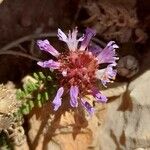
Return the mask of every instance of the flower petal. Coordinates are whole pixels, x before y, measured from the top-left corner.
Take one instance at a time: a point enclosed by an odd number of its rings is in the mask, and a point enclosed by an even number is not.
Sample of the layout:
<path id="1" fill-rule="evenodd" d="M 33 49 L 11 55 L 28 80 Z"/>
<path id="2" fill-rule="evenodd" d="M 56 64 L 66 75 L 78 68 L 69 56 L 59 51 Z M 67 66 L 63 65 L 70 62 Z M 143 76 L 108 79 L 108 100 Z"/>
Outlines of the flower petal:
<path id="1" fill-rule="evenodd" d="M 48 40 L 39 40 L 38 39 L 37 44 L 41 50 L 47 51 L 48 52 L 52 55 L 56 57 L 58 57 L 60 54 L 49 42 Z"/>
<path id="2" fill-rule="evenodd" d="M 61 106 L 62 102 L 62 98 L 61 98 L 64 92 L 64 88 L 62 87 L 60 88 L 59 88 L 54 99 L 52 103 L 54 106 L 54 111 L 57 111 L 60 106 Z"/>
<path id="3" fill-rule="evenodd" d="M 101 80 L 102 84 L 106 87 L 106 84 L 110 82 L 112 82 L 112 80 L 114 80 L 116 76 L 117 72 L 117 70 L 115 69 L 113 69 L 113 65 L 108 65 L 107 68 L 99 70 L 96 72 L 96 78 Z"/>
<path id="4" fill-rule="evenodd" d="M 94 109 L 85 99 L 81 98 L 81 103 L 82 105 L 91 116 L 94 112 Z"/>
<path id="5" fill-rule="evenodd" d="M 67 42 L 67 37 L 65 33 L 60 29 L 58 29 L 58 34 L 57 35 L 59 39 L 60 40 L 66 42 Z"/>
<path id="6" fill-rule="evenodd" d="M 67 44 L 70 51 L 76 51 L 77 49 L 78 43 L 79 41 L 83 41 L 83 37 L 82 37 L 78 39 L 77 40 L 77 35 L 78 31 L 76 27 L 75 29 L 73 29 L 72 33 L 70 30 L 68 36 L 68 38 L 59 28 L 58 30 L 58 34 L 59 40 L 66 42 L 66 44 Z"/>
<path id="7" fill-rule="evenodd" d="M 44 68 L 57 69 L 59 69 L 60 65 L 60 63 L 56 61 L 53 61 L 52 59 L 47 61 L 42 62 L 42 61 L 37 62 L 38 65 Z"/>
<path id="8" fill-rule="evenodd" d="M 70 91 L 70 105 L 73 107 L 77 107 L 78 105 L 78 96 L 79 90 L 77 86 L 71 86 Z"/>
<path id="9" fill-rule="evenodd" d="M 108 100 L 106 96 L 101 93 L 98 89 L 94 88 L 93 90 L 92 88 L 92 94 L 95 98 L 97 102 L 101 102 L 104 103 L 108 101 L 106 100 Z"/>
<path id="10" fill-rule="evenodd" d="M 90 41 L 93 36 L 95 36 L 96 32 L 96 31 L 90 28 L 87 28 L 86 31 L 84 38 L 84 39 L 81 44 L 80 51 L 83 51 L 87 48 Z"/>
<path id="11" fill-rule="evenodd" d="M 100 55 L 98 54 L 101 53 L 103 49 L 99 46 L 95 44 L 93 45 L 93 44 L 88 47 L 88 51 L 93 52 L 91 53 L 95 56 L 96 56 Z"/>
<path id="12" fill-rule="evenodd" d="M 103 50 L 97 57 L 99 64 L 106 63 L 110 63 L 114 65 L 115 67 L 116 64 L 116 60 L 119 58 L 115 56 L 117 55 L 116 54 L 115 49 L 118 48 L 119 48 L 115 43 L 114 41 L 110 41 L 107 45 Z"/>

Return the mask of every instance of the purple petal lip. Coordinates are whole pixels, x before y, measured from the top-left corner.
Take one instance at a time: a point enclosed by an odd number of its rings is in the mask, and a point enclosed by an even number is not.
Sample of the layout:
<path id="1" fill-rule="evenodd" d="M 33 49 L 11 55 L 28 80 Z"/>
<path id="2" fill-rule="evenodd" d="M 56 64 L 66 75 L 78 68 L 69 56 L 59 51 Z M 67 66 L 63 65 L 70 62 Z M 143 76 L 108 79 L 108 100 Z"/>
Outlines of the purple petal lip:
<path id="1" fill-rule="evenodd" d="M 94 111 L 94 109 L 85 99 L 81 98 L 81 103 L 82 105 L 90 115 L 93 115 Z"/>
<path id="2" fill-rule="evenodd" d="M 99 64 L 104 63 L 110 63 L 114 65 L 115 67 L 116 64 L 116 59 L 117 61 L 118 57 L 116 57 L 116 54 L 115 49 L 120 47 L 117 46 L 119 45 L 116 45 L 114 41 L 110 41 L 107 45 L 103 50 L 104 51 L 101 51 L 97 57 Z"/>
<path id="3" fill-rule="evenodd" d="M 89 52 L 93 52 L 92 53 L 94 56 L 98 56 L 102 51 L 103 49 L 97 45 L 91 45 L 93 46 L 89 46 L 88 49 Z"/>
<path id="4" fill-rule="evenodd" d="M 39 40 L 38 39 L 37 44 L 41 50 L 48 52 L 52 55 L 56 57 L 58 57 L 60 54 L 49 42 L 48 40 Z"/>
<path id="5" fill-rule="evenodd" d="M 114 80 L 117 74 L 117 70 L 115 69 L 113 69 L 113 65 L 108 65 L 104 72 L 104 74 L 102 76 L 101 80 L 102 84 L 106 87 L 106 84 L 113 81 L 110 80 L 113 79 Z"/>
<path id="6" fill-rule="evenodd" d="M 96 35 L 96 31 L 94 29 L 88 28 L 87 27 L 86 32 L 84 38 L 84 39 L 81 43 L 80 50 L 83 51 L 87 48 L 89 44 L 92 37 Z"/>
<path id="7" fill-rule="evenodd" d="M 38 65 L 44 68 L 57 69 L 59 69 L 60 65 L 60 63 L 56 61 L 50 60 L 46 61 L 42 62 L 42 61 L 37 62 Z"/>
<path id="8" fill-rule="evenodd" d="M 62 102 L 62 98 L 61 98 L 64 92 L 64 88 L 62 87 L 60 87 L 57 92 L 55 97 L 52 103 L 54 106 L 54 111 L 57 111 L 60 106 L 61 106 Z"/>
<path id="9" fill-rule="evenodd" d="M 66 36 L 66 34 L 60 29 L 58 29 L 58 34 L 57 35 L 59 39 L 60 40 L 66 42 L 66 44 L 67 44 L 70 51 L 76 51 L 78 46 L 78 42 L 81 41 L 83 41 L 83 36 L 78 39 L 77 40 L 77 35 L 78 31 L 76 27 L 72 32 L 70 30 L 68 36 Z"/>
<path id="10" fill-rule="evenodd" d="M 78 105 L 78 100 L 79 88 L 76 86 L 71 86 L 70 91 L 70 105 L 73 107 L 77 107 Z"/>
<path id="11" fill-rule="evenodd" d="M 108 99 L 107 98 L 106 96 L 101 93 L 98 89 L 94 88 L 92 91 L 92 94 L 95 98 L 97 102 L 99 102 L 106 103 Z"/>

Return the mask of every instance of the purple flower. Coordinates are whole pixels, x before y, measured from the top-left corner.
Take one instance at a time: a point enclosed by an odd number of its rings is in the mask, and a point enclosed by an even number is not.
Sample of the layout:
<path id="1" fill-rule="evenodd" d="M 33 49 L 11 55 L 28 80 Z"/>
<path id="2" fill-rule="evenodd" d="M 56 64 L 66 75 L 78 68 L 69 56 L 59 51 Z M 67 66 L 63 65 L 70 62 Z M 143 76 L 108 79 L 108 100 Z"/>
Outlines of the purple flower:
<path id="1" fill-rule="evenodd" d="M 111 80 L 114 80 L 116 76 L 117 72 L 117 70 L 115 69 L 113 69 L 113 65 L 108 65 L 106 69 L 102 69 L 97 71 L 96 73 L 96 77 L 101 80 L 102 84 L 106 87 L 107 87 L 106 84 L 110 82 L 114 82 Z"/>
<path id="2" fill-rule="evenodd" d="M 51 46 L 48 40 L 45 40 L 41 41 L 43 40 L 39 40 L 38 39 L 37 44 L 41 50 L 49 52 L 50 54 L 56 57 L 58 57 L 60 54 L 52 45 Z"/>
<path id="3" fill-rule="evenodd" d="M 62 98 L 61 98 L 64 92 L 64 88 L 62 87 L 60 88 L 59 88 L 54 99 L 52 103 L 54 106 L 54 111 L 57 111 L 60 106 L 61 106 L 62 102 Z"/>
<path id="4" fill-rule="evenodd" d="M 101 51 L 101 53 L 97 56 L 98 62 L 99 64 L 106 63 L 110 63 L 114 65 L 115 67 L 116 64 L 116 60 L 119 58 L 115 56 L 117 55 L 116 54 L 115 49 L 118 48 L 119 48 L 115 43 L 114 41 L 110 41 L 104 49 L 105 50 Z"/>
<path id="5" fill-rule="evenodd" d="M 102 51 L 103 49 L 97 45 L 90 45 L 88 48 L 88 50 L 90 53 L 91 51 L 94 56 L 98 56 Z"/>
<path id="6" fill-rule="evenodd" d="M 76 51 L 77 49 L 78 43 L 79 41 L 83 41 L 84 37 L 83 35 L 81 38 L 77 39 L 77 35 L 78 31 L 76 27 L 71 34 L 71 31 L 69 31 L 68 37 L 60 30 L 62 29 L 58 29 L 58 34 L 59 40 L 66 42 L 66 44 L 67 44 L 70 51 Z"/>
<path id="7" fill-rule="evenodd" d="M 100 80 L 105 87 L 108 82 L 113 82 L 111 81 L 115 79 L 117 71 L 113 68 L 117 65 L 116 60 L 118 59 L 116 55 L 115 49 L 118 48 L 114 41 L 109 42 L 105 48 L 103 49 L 96 45 L 91 45 L 89 46 L 91 38 L 95 35 L 95 30 L 87 28 L 84 36 L 77 38 L 77 34 L 78 32 L 76 27 L 72 32 L 70 30 L 67 36 L 61 29 L 58 29 L 58 36 L 59 40 L 64 41 L 67 45 L 70 50 L 65 53 L 60 53 L 52 46 L 50 44 L 47 39 L 43 41 L 41 39 L 37 42 L 41 50 L 47 51 L 51 54 L 56 57 L 55 61 L 51 59 L 43 62 L 41 61 L 36 64 L 44 68 L 55 69 L 53 70 L 57 69 L 58 79 L 60 83 L 60 88 L 59 88 L 53 101 L 54 108 L 55 112 L 61 106 L 62 102 L 62 97 L 63 93 L 70 95 L 70 107 L 78 107 L 83 106 L 87 110 L 89 114 L 93 114 L 94 110 L 93 106 L 91 104 L 90 99 L 85 98 L 87 94 L 91 94 L 94 98 L 96 102 L 100 102 L 104 103 L 107 102 L 107 97 L 101 93 L 97 86 L 97 80 Z M 103 69 L 99 69 L 99 66 L 104 63 L 106 63 L 107 67 Z"/>
<path id="8" fill-rule="evenodd" d="M 47 61 L 42 62 L 42 61 L 37 62 L 38 65 L 44 68 L 57 69 L 61 68 L 60 67 L 60 63 L 52 60 L 49 60 Z"/>
<path id="9" fill-rule="evenodd" d="M 94 108 L 87 102 L 88 101 L 82 98 L 81 101 L 82 106 L 83 106 L 90 115 L 93 115 L 94 111 Z"/>
<path id="10" fill-rule="evenodd" d="M 78 105 L 78 98 L 79 90 L 77 86 L 71 86 L 70 91 L 70 105 L 73 107 L 77 107 Z"/>
<path id="11" fill-rule="evenodd" d="M 90 41 L 92 37 L 96 35 L 96 31 L 92 29 L 88 28 L 87 27 L 85 37 L 81 44 L 80 50 L 83 51 L 87 48 Z"/>
<path id="12" fill-rule="evenodd" d="M 107 98 L 106 96 L 101 93 L 98 89 L 94 88 L 93 90 L 92 88 L 92 94 L 95 98 L 97 102 L 99 102 L 106 103 L 108 99 Z"/>

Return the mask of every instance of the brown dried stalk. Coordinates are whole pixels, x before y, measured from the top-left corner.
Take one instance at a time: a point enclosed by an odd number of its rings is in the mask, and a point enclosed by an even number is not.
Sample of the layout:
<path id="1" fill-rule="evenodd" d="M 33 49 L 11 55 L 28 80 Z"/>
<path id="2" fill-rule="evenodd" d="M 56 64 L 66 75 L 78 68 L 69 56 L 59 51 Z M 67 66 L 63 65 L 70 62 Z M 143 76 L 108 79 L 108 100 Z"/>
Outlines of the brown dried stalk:
<path id="1" fill-rule="evenodd" d="M 51 33 L 34 34 L 29 35 L 18 39 L 8 44 L 0 49 L 0 55 L 12 55 L 24 57 L 32 60 L 38 61 L 42 60 L 36 57 L 32 56 L 35 53 L 33 52 L 34 46 L 34 39 L 44 38 L 51 37 L 57 37 L 57 34 L 55 32 L 51 32 Z M 30 41 L 31 42 L 30 47 L 30 53 L 32 54 L 28 54 L 24 52 L 28 51 L 20 45 L 22 43 L 26 41 Z M 96 38 L 93 38 L 93 41 L 102 46 L 103 46 L 107 45 L 102 41 Z M 14 51 L 10 49 L 14 49 L 12 48 L 16 47 L 21 48 L 19 49 L 23 52 Z M 81 35 L 80 33 L 79 35 Z"/>

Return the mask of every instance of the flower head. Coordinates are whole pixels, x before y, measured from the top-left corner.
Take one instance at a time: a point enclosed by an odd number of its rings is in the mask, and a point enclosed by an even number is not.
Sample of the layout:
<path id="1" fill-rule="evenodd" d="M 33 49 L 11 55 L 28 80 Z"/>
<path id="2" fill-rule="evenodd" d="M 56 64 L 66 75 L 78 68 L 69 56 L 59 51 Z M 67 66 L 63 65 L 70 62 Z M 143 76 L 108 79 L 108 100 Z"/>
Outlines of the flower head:
<path id="1" fill-rule="evenodd" d="M 70 103 L 71 107 L 75 107 L 82 106 L 91 114 L 94 112 L 94 108 L 93 108 L 85 97 L 87 95 L 91 94 L 95 99 L 95 101 L 104 103 L 107 102 L 107 97 L 101 93 L 96 86 L 97 84 L 97 80 L 100 80 L 105 87 L 108 82 L 111 82 L 115 79 L 116 74 L 116 70 L 114 68 L 117 59 L 115 49 L 118 48 L 114 41 L 110 41 L 104 49 L 98 46 L 89 46 L 90 41 L 92 37 L 96 34 L 95 30 L 88 28 L 86 30 L 86 34 L 81 37 L 77 39 L 77 34 L 78 32 L 76 27 L 72 32 L 70 30 L 68 36 L 62 31 L 58 28 L 58 34 L 59 40 L 64 41 L 67 45 L 69 49 L 69 52 L 63 53 L 58 52 L 47 40 L 41 41 L 43 40 L 38 40 L 38 45 L 40 49 L 48 52 L 56 57 L 57 61 L 51 60 L 46 61 L 42 62 L 41 61 L 36 64 L 42 67 L 57 70 L 61 76 L 59 74 L 60 80 L 60 86 L 53 101 L 54 108 L 55 112 L 61 106 L 63 93 L 67 93 L 70 97 Z M 99 69 L 99 65 L 104 64 L 108 64 L 106 68 L 102 69 Z"/>

